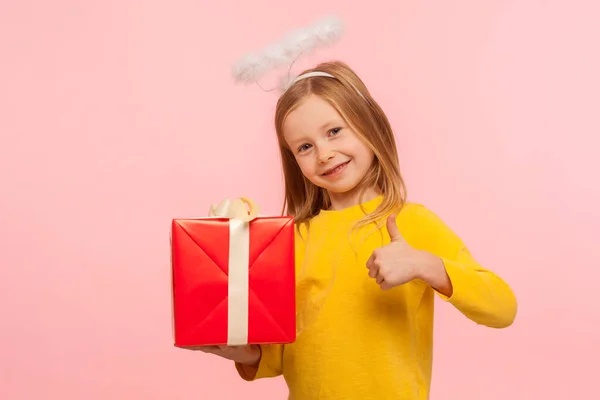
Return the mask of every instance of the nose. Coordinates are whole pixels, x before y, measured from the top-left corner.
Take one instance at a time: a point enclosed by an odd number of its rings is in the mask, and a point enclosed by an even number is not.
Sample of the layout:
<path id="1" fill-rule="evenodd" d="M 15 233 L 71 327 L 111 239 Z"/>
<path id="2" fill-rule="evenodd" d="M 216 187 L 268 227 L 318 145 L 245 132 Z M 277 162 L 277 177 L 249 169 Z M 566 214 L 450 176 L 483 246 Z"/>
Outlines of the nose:
<path id="1" fill-rule="evenodd" d="M 318 160 L 321 163 L 325 163 L 334 158 L 335 157 L 335 153 L 332 149 L 328 148 L 324 148 L 326 149 L 320 149 L 319 153 Z"/>

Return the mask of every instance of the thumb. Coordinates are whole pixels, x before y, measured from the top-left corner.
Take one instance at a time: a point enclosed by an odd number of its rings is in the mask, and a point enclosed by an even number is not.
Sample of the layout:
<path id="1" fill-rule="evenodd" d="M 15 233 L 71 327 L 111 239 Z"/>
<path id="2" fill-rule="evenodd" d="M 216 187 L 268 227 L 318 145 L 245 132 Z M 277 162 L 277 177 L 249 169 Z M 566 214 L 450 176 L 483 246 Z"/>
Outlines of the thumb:
<path id="1" fill-rule="evenodd" d="M 392 243 L 393 242 L 399 242 L 404 241 L 404 240 L 397 226 L 396 219 L 396 214 L 394 213 L 388 217 L 387 222 L 387 229 Z"/>

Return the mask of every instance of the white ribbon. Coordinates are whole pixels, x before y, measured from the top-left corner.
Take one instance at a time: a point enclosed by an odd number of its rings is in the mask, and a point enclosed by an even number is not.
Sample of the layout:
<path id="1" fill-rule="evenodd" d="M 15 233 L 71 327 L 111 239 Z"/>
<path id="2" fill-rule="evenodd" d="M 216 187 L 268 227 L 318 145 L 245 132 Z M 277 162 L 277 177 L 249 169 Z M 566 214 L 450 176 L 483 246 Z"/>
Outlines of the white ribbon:
<path id="1" fill-rule="evenodd" d="M 245 222 L 249 222 L 258 216 L 259 209 L 254 201 L 245 197 L 239 197 L 241 198 L 225 199 L 218 205 L 211 205 L 209 212 L 209 216 L 233 219 L 237 219 Z"/>
<path id="2" fill-rule="evenodd" d="M 208 216 L 229 218 L 229 237 L 228 292 L 228 333 L 227 344 L 231 346 L 248 344 L 249 284 L 249 255 L 250 251 L 249 234 L 249 224 L 258 214 L 258 208 L 252 200 L 246 198 L 226 199 L 217 206 L 212 204 Z"/>

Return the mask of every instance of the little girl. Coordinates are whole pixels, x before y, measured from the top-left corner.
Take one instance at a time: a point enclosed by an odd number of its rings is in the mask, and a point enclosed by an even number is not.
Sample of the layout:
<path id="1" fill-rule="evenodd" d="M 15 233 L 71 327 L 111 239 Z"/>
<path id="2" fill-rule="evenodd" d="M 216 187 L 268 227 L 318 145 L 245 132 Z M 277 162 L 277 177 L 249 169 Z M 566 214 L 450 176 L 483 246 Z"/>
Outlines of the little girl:
<path id="1" fill-rule="evenodd" d="M 431 382 L 434 294 L 451 304 L 475 323 L 495 328 L 509 327 L 515 318 L 517 305 L 513 292 L 503 280 L 477 263 L 459 237 L 432 212 L 422 205 L 407 202 L 393 133 L 386 116 L 357 75 L 343 62 L 322 63 L 299 76 L 277 102 L 275 124 L 283 165 L 287 214 L 294 216 L 297 225 L 296 263 L 299 267 L 297 302 L 300 307 L 311 302 L 314 291 L 302 289 L 308 287 L 326 288 L 326 298 L 315 317 L 303 329 L 294 343 L 286 345 L 257 345 L 237 347 L 208 347 L 202 350 L 233 360 L 241 377 L 248 380 L 284 375 L 292 399 L 299 400 L 372 400 L 428 399 Z"/>

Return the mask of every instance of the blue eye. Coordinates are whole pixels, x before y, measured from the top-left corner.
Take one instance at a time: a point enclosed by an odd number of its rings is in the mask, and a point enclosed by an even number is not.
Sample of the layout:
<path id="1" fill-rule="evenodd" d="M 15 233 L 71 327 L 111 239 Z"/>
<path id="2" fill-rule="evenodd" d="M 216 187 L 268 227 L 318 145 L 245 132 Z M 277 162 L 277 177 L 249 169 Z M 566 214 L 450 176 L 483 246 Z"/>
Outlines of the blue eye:
<path id="1" fill-rule="evenodd" d="M 310 147 L 310 145 L 309 144 L 305 144 L 303 145 L 298 148 L 298 152 L 300 152 L 308 150 Z"/>
<path id="2" fill-rule="evenodd" d="M 330 135 L 334 135 L 338 134 L 341 130 L 343 128 L 334 128 L 329 131 L 329 132 Z"/>

